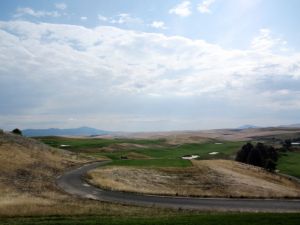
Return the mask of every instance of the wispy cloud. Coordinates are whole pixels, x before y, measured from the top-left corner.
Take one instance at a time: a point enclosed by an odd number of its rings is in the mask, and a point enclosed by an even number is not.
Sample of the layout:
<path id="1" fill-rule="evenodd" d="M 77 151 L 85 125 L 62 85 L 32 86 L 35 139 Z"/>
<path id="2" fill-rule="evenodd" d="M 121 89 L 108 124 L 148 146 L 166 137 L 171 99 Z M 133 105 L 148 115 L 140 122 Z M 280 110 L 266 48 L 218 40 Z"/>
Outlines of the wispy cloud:
<path id="1" fill-rule="evenodd" d="M 121 13 L 114 17 L 110 20 L 110 23 L 115 24 L 126 24 L 135 23 L 139 24 L 143 23 L 143 20 L 139 18 L 131 16 L 130 14 L 126 13 Z"/>
<path id="2" fill-rule="evenodd" d="M 275 48 L 273 47 L 277 48 L 277 50 L 285 51 L 287 50 L 286 45 L 288 43 L 280 38 L 276 38 L 272 36 L 272 34 L 271 30 L 264 28 L 259 30 L 259 35 L 253 39 L 251 45 L 252 49 L 259 51 L 265 51 L 263 52 L 269 51 L 271 51 Z"/>
<path id="3" fill-rule="evenodd" d="M 191 9 L 191 2 L 189 1 L 184 1 L 180 3 L 169 10 L 170 15 L 171 14 L 174 14 L 182 17 L 186 17 L 192 14 Z"/>
<path id="4" fill-rule="evenodd" d="M 200 4 L 199 3 L 197 8 L 200 13 L 211 13 L 211 8 L 210 10 L 211 5 L 216 1 L 214 0 L 203 0 Z"/>
<path id="5" fill-rule="evenodd" d="M 121 13 L 119 14 L 111 17 L 107 17 L 100 14 L 98 14 L 98 19 L 103 22 L 106 22 L 112 24 L 124 25 L 127 24 L 143 24 L 144 22 L 141 18 L 135 17 L 128 13 Z"/>
<path id="6" fill-rule="evenodd" d="M 149 25 L 152 27 L 158 29 L 166 29 L 167 28 L 164 22 L 162 21 L 154 21 Z"/>
<path id="7" fill-rule="evenodd" d="M 55 7 L 60 10 L 65 10 L 67 7 L 68 6 L 64 3 L 57 3 L 56 2 Z"/>
<path id="8" fill-rule="evenodd" d="M 55 11 L 48 11 L 38 10 L 36 11 L 29 7 L 24 7 L 26 8 L 19 8 L 17 9 L 15 15 L 14 13 L 14 17 L 20 17 L 28 15 L 30 16 L 37 17 L 59 17 L 62 15 L 59 12 Z"/>
<path id="9" fill-rule="evenodd" d="M 85 16 L 81 16 L 80 19 L 83 21 L 87 20 L 89 18 Z"/>
<path id="10" fill-rule="evenodd" d="M 108 21 L 109 18 L 104 16 L 100 14 L 98 14 L 98 19 L 101 21 Z"/>

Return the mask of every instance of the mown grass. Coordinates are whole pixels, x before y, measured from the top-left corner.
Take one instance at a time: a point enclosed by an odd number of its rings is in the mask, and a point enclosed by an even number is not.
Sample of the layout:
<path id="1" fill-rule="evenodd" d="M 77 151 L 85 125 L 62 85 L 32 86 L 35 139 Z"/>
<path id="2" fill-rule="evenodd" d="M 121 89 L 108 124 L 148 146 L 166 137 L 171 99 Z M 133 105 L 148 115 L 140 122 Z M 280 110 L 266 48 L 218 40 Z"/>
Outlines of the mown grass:
<path id="1" fill-rule="evenodd" d="M 192 164 L 191 162 L 187 160 L 175 159 L 138 159 L 134 160 L 121 160 L 113 161 L 107 166 L 126 166 L 145 167 L 185 167 L 192 166 Z"/>
<path id="2" fill-rule="evenodd" d="M 124 151 L 107 153 L 100 152 L 92 154 L 96 156 L 98 155 L 105 156 L 113 160 L 118 160 L 122 156 L 126 156 L 126 154 L 130 152 L 134 152 L 148 156 L 153 158 L 170 159 L 177 159 L 185 155 L 199 155 L 200 159 L 219 158 L 229 158 L 233 157 L 243 144 L 242 142 L 228 142 L 221 145 L 217 145 L 213 143 L 199 144 L 185 144 L 177 146 L 162 146 L 153 148 L 149 148 L 129 149 Z M 216 155 L 209 155 L 210 152 L 220 152 Z"/>
<path id="3" fill-rule="evenodd" d="M 155 158 L 179 158 L 185 155 L 198 155 L 203 158 L 204 157 L 205 158 L 210 157 L 209 153 L 212 152 L 217 152 L 221 153 L 221 158 L 225 156 L 229 157 L 239 150 L 239 149 L 242 145 L 242 143 L 238 142 L 228 142 L 218 145 L 213 143 L 199 144 L 196 143 L 192 144 L 184 144 L 179 146 L 157 149 L 150 149 L 138 150 L 138 152 L 152 157 Z M 218 158 L 220 157 L 220 155 L 219 154 L 218 154 L 213 157 Z"/>
<path id="4" fill-rule="evenodd" d="M 73 216 L 65 217 L 58 216 L 46 217 L 36 217 L 14 218 L 0 218 L 0 225 L 56 225 L 60 224 L 69 225 L 121 225 L 119 224 L 128 225 L 157 225 L 161 224 L 166 225 L 194 225 L 198 224 L 205 225 L 252 225 L 256 224 L 263 225 L 298 225 L 300 220 L 300 214 L 292 213 L 285 214 L 267 213 L 210 213 L 201 213 L 203 214 L 169 216 L 163 217 L 114 217 L 92 216 L 83 216 L 77 217 Z"/>
<path id="5" fill-rule="evenodd" d="M 61 145 L 67 145 L 69 146 L 63 148 L 72 151 L 78 152 L 83 152 L 87 149 L 91 149 L 95 148 L 97 149 L 111 145 L 116 144 L 128 143 L 131 144 L 150 145 L 154 145 L 166 143 L 164 139 L 131 139 L 122 139 L 116 138 L 112 139 L 104 138 L 77 138 L 57 137 L 39 137 L 35 138 L 53 147 L 60 148 L 61 148 Z"/>
<path id="6" fill-rule="evenodd" d="M 167 165 L 171 166 L 182 167 L 185 163 L 181 162 L 180 157 L 187 155 L 199 155 L 200 159 L 234 159 L 236 153 L 245 142 L 224 142 L 223 144 L 205 143 L 188 143 L 180 145 L 171 145 L 167 144 L 165 139 L 133 139 L 117 138 L 113 139 L 99 138 L 77 138 L 55 137 L 41 137 L 36 139 L 38 139 L 47 144 L 58 148 L 62 145 L 70 145 L 70 147 L 65 147 L 64 149 L 85 154 L 86 155 L 98 157 L 106 157 L 114 161 L 111 165 L 127 165 L 129 166 L 134 165 L 139 166 L 148 165 L 156 166 Z M 300 152 L 289 152 L 281 157 L 280 158 L 278 164 L 278 169 L 283 173 L 298 177 L 300 178 Z M 125 157 L 129 152 L 133 152 L 145 155 L 154 159 L 168 159 L 162 164 L 160 160 L 154 161 L 141 160 L 136 162 L 125 160 L 127 161 L 120 161 L 121 157 Z M 101 151 L 101 148 L 111 146 L 115 144 L 123 144 L 121 143 L 138 144 L 145 147 L 134 148 L 132 147 L 125 148 L 121 150 L 117 150 L 112 152 L 105 152 Z M 220 152 L 216 155 L 209 155 L 210 152 Z M 174 162 L 170 159 L 176 159 Z"/>
<path id="7" fill-rule="evenodd" d="M 281 171 L 279 172 L 287 174 L 300 178 L 300 152 L 288 152 L 281 155 L 278 162 L 278 166 L 277 168 Z"/>

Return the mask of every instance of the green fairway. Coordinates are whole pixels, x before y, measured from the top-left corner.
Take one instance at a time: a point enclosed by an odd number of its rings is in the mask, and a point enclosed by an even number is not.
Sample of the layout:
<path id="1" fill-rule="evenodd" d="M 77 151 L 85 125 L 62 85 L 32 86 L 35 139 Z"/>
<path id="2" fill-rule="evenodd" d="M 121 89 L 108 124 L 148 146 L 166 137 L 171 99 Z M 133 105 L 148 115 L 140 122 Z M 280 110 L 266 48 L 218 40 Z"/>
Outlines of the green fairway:
<path id="1" fill-rule="evenodd" d="M 296 214 L 254 213 L 210 213 L 203 214 L 185 215 L 146 218 L 144 217 L 109 217 L 97 216 L 61 217 L 57 216 L 47 217 L 36 217 L 14 218 L 0 218 L 0 224 L 3 225 L 75 225 L 108 225 L 106 224 L 115 225 L 161 225 L 195 225 L 199 224 L 204 225 L 252 225 L 256 224 L 263 225 L 298 225 L 300 220 L 300 214 Z"/>
<path id="2" fill-rule="evenodd" d="M 279 158 L 278 164 L 278 168 L 282 174 L 283 173 L 287 174 L 300 178 L 300 152 L 287 152 Z"/>
<path id="3" fill-rule="evenodd" d="M 189 160 L 173 159 L 137 159 L 135 160 L 119 160 L 113 161 L 109 164 L 107 165 L 122 166 L 128 166 L 147 167 L 187 167 L 192 165 L 190 161 Z"/>
<path id="4" fill-rule="evenodd" d="M 150 149 L 138 150 L 137 152 L 150 156 L 154 158 L 179 158 L 185 155 L 199 155 L 201 160 L 202 157 L 204 159 L 212 157 L 209 153 L 214 152 L 218 152 L 219 154 L 214 155 L 213 158 L 228 158 L 236 153 L 242 145 L 244 143 L 236 142 L 227 142 L 223 144 L 206 143 L 204 144 L 184 144 L 179 146 L 166 148 L 154 149 Z"/>
<path id="5" fill-rule="evenodd" d="M 166 141 L 163 139 L 155 139 L 151 140 L 147 139 L 123 139 L 115 138 L 111 139 L 107 138 L 77 138 L 55 137 L 39 137 L 35 139 L 37 139 L 53 147 L 60 148 L 62 148 L 62 145 L 65 145 L 64 149 L 67 149 L 71 151 L 79 152 L 83 152 L 88 149 L 97 149 L 115 144 L 121 144 L 126 143 L 130 144 L 149 145 L 153 145 L 162 144 Z"/>
<path id="6" fill-rule="evenodd" d="M 105 156 L 113 160 L 118 160 L 122 156 L 126 156 L 126 153 L 133 152 L 145 155 L 153 158 L 168 159 L 177 159 L 183 156 L 188 155 L 199 155 L 200 159 L 209 159 L 213 158 L 216 159 L 220 158 L 223 159 L 227 159 L 234 158 L 235 154 L 240 148 L 244 144 L 241 142 L 228 142 L 221 145 L 217 145 L 213 143 L 197 144 L 185 144 L 177 146 L 158 146 L 154 148 L 150 147 L 146 148 L 140 148 L 130 149 L 108 153 L 103 152 L 91 153 L 91 155 L 98 156 Z M 211 152 L 219 152 L 215 155 L 210 155 Z"/>
<path id="7" fill-rule="evenodd" d="M 107 157 L 113 161 L 110 165 L 138 166 L 159 167 L 182 167 L 189 166 L 190 162 L 179 159 L 183 156 L 188 155 L 199 155 L 199 160 L 206 159 L 234 159 L 237 152 L 245 142 L 224 142 L 221 144 L 215 144 L 213 139 L 206 143 L 187 143 L 179 145 L 171 145 L 167 143 L 165 139 L 138 139 L 116 138 L 77 138 L 55 137 L 39 137 L 37 139 L 51 146 L 65 149 L 89 156 L 100 157 Z M 300 152 L 288 152 L 279 158 L 278 165 L 279 171 L 293 176 L 300 177 Z M 150 159 L 137 159 L 123 160 L 120 158 L 126 158 L 129 153 L 137 153 L 152 158 Z M 104 147 L 109 147 L 113 149 L 113 151 L 108 152 L 104 150 Z M 119 146 L 123 144 L 138 144 L 138 147 L 131 145 Z M 218 154 L 214 155 L 208 154 L 212 152 L 217 152 Z M 62 145 L 66 145 L 63 148 Z"/>
<path id="8" fill-rule="evenodd" d="M 199 155 L 200 159 L 222 158 L 228 159 L 233 158 L 235 154 L 244 143 L 242 142 L 224 142 L 223 144 L 207 143 L 191 143 L 179 145 L 170 145 L 166 143 L 166 140 L 162 139 L 119 139 L 85 138 L 76 138 L 54 137 L 41 137 L 36 139 L 54 147 L 63 148 L 71 151 L 78 152 L 93 156 L 104 156 L 109 158 L 112 160 L 118 160 L 130 152 L 138 153 L 156 159 L 178 159 L 185 155 Z M 139 147 L 134 147 L 130 146 L 126 147 L 121 150 L 117 148 L 112 152 L 101 151 L 103 147 L 109 147 L 115 148 L 115 144 L 139 144 Z M 183 164 L 178 162 L 171 163 L 171 160 L 167 160 L 170 164 L 179 165 Z M 210 155 L 211 152 L 219 152 L 215 155 Z"/>

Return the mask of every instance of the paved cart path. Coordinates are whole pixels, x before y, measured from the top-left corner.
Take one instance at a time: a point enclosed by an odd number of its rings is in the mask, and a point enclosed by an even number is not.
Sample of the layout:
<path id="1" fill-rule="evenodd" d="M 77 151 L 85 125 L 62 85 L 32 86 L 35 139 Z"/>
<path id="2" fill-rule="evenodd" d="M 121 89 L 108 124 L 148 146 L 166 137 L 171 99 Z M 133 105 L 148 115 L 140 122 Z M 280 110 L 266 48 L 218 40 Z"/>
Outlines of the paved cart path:
<path id="1" fill-rule="evenodd" d="M 106 160 L 101 162 L 94 162 L 75 169 L 65 173 L 57 179 L 57 185 L 66 192 L 79 197 L 109 202 L 128 204 L 143 206 L 152 206 L 176 208 L 186 209 L 209 210 L 234 211 L 250 211 L 273 212 L 300 212 L 300 200 L 298 199 L 293 200 L 283 199 L 275 199 L 271 200 L 261 199 L 237 199 L 215 198 L 178 197 L 146 195 L 114 191 L 104 190 L 89 184 L 84 180 L 84 176 L 88 171 L 108 163 Z"/>

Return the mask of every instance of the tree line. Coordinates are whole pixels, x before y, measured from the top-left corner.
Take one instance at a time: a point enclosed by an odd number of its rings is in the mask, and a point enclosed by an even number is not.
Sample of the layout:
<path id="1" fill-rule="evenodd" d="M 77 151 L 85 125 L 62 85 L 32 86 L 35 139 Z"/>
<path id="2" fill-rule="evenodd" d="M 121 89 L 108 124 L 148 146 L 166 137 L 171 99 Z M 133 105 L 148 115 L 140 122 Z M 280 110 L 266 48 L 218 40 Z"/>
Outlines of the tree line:
<path id="1" fill-rule="evenodd" d="M 278 152 L 274 147 L 265 145 L 262 143 L 258 143 L 255 145 L 250 144 L 252 143 L 248 143 L 244 145 L 243 145 L 241 149 L 237 152 L 236 159 L 236 161 L 261 167 L 267 170 L 272 172 L 275 171 L 279 155 L 278 156 Z"/>

